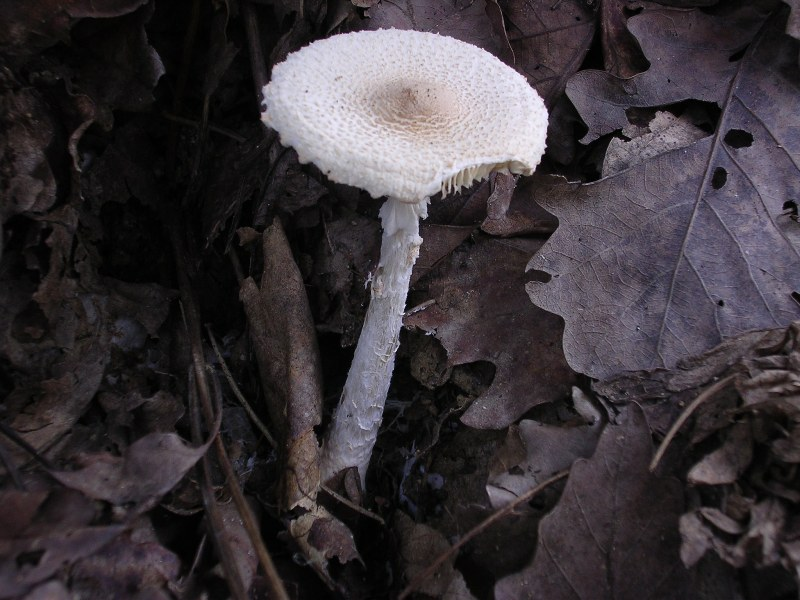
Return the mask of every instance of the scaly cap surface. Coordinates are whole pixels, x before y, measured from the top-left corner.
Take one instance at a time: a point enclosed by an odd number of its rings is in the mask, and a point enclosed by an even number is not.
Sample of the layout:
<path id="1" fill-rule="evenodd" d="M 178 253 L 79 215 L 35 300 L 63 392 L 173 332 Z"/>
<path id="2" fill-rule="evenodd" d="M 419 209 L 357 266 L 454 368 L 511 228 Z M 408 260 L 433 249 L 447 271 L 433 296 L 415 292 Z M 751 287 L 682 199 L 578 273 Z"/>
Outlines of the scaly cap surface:
<path id="1" fill-rule="evenodd" d="M 548 116 L 544 103 L 525 78 L 485 50 L 455 39 L 435 34 L 405 30 L 378 30 L 337 35 L 308 45 L 274 67 L 271 82 L 264 87 L 265 108 L 261 119 L 280 134 L 281 144 L 295 148 L 301 162 L 312 162 L 331 180 L 361 188 L 376 198 L 387 196 L 414 203 L 440 192 L 447 194 L 488 176 L 491 172 L 503 170 L 526 175 L 533 173 L 544 151 Z"/>

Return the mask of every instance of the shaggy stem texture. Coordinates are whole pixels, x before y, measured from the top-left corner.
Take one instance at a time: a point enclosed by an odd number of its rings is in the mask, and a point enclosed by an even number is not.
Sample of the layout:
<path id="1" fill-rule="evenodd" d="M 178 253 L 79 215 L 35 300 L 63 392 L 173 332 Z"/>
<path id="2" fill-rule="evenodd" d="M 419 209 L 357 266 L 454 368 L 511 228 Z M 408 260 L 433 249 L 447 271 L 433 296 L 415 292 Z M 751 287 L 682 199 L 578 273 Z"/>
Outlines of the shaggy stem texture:
<path id="1" fill-rule="evenodd" d="M 363 488 L 366 473 L 381 422 L 394 364 L 413 265 L 417 259 L 422 239 L 419 235 L 419 220 L 427 216 L 427 200 L 417 203 L 407 203 L 390 197 L 382 207 L 380 213 L 383 230 L 380 261 L 372 280 L 371 299 L 349 373 L 322 451 L 321 479 L 323 483 L 346 468 L 357 467 Z"/>

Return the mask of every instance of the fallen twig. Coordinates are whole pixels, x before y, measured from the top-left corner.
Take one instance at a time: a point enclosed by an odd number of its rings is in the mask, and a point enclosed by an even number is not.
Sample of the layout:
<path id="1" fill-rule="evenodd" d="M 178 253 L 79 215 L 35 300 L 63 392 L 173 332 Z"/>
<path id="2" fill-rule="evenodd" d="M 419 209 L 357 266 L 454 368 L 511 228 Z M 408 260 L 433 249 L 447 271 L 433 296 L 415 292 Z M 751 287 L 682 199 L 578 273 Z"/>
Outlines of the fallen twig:
<path id="1" fill-rule="evenodd" d="M 699 394 L 687 407 L 673 424 L 662 441 L 652 459 L 649 468 L 650 472 L 654 472 L 658 466 L 665 453 L 667 448 L 678 432 L 697 408 L 706 401 L 726 387 L 736 378 L 737 374 L 732 374 L 718 381 Z"/>
<path id="2" fill-rule="evenodd" d="M 497 521 L 513 511 L 517 507 L 528 502 L 542 491 L 552 484 L 564 478 L 569 474 L 569 470 L 562 470 L 520 496 L 510 503 L 491 515 L 464 535 L 445 552 L 440 555 L 431 565 L 413 579 L 399 595 L 397 600 L 402 600 L 410 595 L 427 579 L 434 575 L 438 568 L 443 564 L 462 547 Z"/>
<path id="3" fill-rule="evenodd" d="M 277 443 L 265 425 L 256 414 L 240 390 L 233 377 L 222 355 L 210 326 L 206 326 L 211 345 L 220 364 L 222 370 L 234 395 L 245 410 L 252 421 L 273 448 L 277 448 Z"/>
<path id="4" fill-rule="evenodd" d="M 188 273 L 189 263 L 180 230 L 175 224 L 181 221 L 173 217 L 171 221 L 170 234 L 176 261 L 178 281 L 184 313 L 184 320 L 189 341 L 191 357 L 200 409 L 207 424 L 215 421 L 203 352 L 199 310 Z M 213 441 L 218 460 L 226 480 L 228 489 L 234 502 L 263 569 L 265 577 L 270 587 L 270 598 L 277 600 L 288 600 L 289 596 L 264 544 L 253 512 L 243 494 L 221 438 L 218 434 Z"/>
<path id="5" fill-rule="evenodd" d="M 325 485 L 321 485 L 320 489 L 340 503 L 355 511 L 356 512 L 374 520 L 382 525 L 385 525 L 385 521 L 378 515 L 352 502 L 345 497 L 339 494 L 332 489 Z"/>

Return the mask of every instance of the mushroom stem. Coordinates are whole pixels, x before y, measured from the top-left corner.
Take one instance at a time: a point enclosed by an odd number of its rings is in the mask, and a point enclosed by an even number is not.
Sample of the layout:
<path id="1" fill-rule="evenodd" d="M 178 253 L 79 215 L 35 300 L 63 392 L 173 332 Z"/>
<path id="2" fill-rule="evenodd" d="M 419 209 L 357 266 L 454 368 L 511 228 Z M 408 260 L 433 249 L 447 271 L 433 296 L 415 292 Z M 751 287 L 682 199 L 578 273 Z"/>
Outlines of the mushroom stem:
<path id="1" fill-rule="evenodd" d="M 413 265 L 417 258 L 422 239 L 419 235 L 419 220 L 426 217 L 428 200 L 410 203 L 389 197 L 380 210 L 383 232 L 379 264 L 372 279 L 371 298 L 350 370 L 323 447 L 321 470 L 321 481 L 326 481 L 346 468 L 357 467 L 363 486 L 372 451 L 376 440 L 391 379 Z"/>

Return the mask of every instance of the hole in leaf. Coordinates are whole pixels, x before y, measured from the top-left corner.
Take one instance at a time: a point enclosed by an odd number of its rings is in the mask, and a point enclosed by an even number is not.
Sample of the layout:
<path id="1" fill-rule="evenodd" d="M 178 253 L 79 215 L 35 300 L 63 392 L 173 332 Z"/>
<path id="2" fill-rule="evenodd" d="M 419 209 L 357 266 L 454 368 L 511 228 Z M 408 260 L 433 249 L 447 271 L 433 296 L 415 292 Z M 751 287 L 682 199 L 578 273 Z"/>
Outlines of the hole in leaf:
<path id="1" fill-rule="evenodd" d="M 782 209 L 786 215 L 794 218 L 798 218 L 798 205 L 796 201 L 792 200 L 788 200 L 783 203 Z"/>
<path id="2" fill-rule="evenodd" d="M 731 129 L 724 135 L 724 142 L 730 146 L 737 149 L 751 146 L 754 140 L 753 135 L 746 131 L 739 129 Z"/>
<path id="3" fill-rule="evenodd" d="M 539 270 L 533 269 L 527 273 L 527 281 L 533 282 L 544 283 L 548 283 L 554 276 L 545 272 Z"/>
<path id="4" fill-rule="evenodd" d="M 719 189 L 723 187 L 726 183 L 727 179 L 727 171 L 721 167 L 717 167 L 712 175 L 711 184 L 714 189 Z"/>
<path id="5" fill-rule="evenodd" d="M 747 49 L 747 45 L 742 48 L 729 56 L 729 62 L 737 62 L 742 59 Z"/>
<path id="6" fill-rule="evenodd" d="M 718 306 L 723 307 L 725 306 L 725 304 L 724 300 L 720 299 L 717 303 Z"/>

